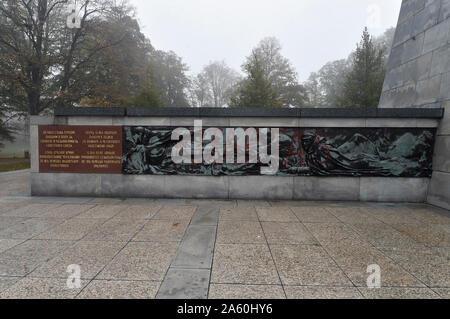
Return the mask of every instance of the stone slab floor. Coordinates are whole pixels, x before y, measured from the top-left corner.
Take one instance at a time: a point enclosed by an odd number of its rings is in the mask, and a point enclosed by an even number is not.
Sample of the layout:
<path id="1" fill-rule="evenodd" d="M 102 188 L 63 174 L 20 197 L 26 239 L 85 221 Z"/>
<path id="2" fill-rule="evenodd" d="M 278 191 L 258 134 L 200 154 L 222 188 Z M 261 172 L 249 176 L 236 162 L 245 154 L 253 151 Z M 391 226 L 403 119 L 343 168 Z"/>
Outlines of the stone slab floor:
<path id="1" fill-rule="evenodd" d="M 83 198 L 45 198 L 29 196 L 29 172 L 21 172 L 0 175 L 0 298 L 290 298 L 450 298 L 450 213 L 427 205 L 358 203 L 195 200 L 107 199 Z M 368 265 L 380 266 L 382 287 L 378 289 L 367 289 Z M 79 265 L 80 281 L 73 280 L 73 268 L 69 265 Z"/>

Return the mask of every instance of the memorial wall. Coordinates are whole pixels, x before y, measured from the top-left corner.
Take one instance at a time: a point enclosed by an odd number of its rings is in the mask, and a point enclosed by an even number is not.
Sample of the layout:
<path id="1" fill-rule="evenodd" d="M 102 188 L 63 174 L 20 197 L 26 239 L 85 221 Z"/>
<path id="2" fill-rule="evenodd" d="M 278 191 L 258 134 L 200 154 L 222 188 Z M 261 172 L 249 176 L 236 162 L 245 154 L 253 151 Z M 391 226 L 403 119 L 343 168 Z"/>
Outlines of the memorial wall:
<path id="1" fill-rule="evenodd" d="M 426 198 L 433 167 L 433 156 L 437 126 L 444 113 L 438 109 L 420 109 L 399 111 L 386 109 L 379 112 L 372 110 L 267 110 L 257 109 L 248 111 L 238 110 L 147 109 L 142 117 L 131 110 L 126 111 L 131 115 L 114 115 L 114 108 L 98 109 L 75 109 L 56 112 L 54 117 L 46 118 L 38 117 L 32 118 L 31 130 L 32 154 L 32 195 L 130 197 L 280 199 L 311 200 L 358 200 L 423 202 Z M 92 112 L 88 118 L 85 112 Z"/>
<path id="2" fill-rule="evenodd" d="M 433 148 L 436 130 L 424 128 L 213 128 L 194 127 L 186 128 L 135 126 L 39 126 L 39 171 L 43 173 L 71 173 L 124 174 L 222 176 L 271 175 L 276 176 L 314 176 L 431 177 Z"/>

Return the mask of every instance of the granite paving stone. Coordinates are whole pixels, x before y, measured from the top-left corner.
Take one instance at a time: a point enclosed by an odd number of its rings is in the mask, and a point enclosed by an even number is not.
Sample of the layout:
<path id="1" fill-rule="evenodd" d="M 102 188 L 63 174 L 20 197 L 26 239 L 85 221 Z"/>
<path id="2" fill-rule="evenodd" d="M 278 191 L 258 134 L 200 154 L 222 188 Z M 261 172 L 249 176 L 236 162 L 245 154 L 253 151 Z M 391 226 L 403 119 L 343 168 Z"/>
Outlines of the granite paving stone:
<path id="1" fill-rule="evenodd" d="M 17 282 L 21 279 L 23 278 L 21 277 L 0 277 L 0 293 Z"/>
<path id="2" fill-rule="evenodd" d="M 381 270 L 381 287 L 422 287 L 425 285 L 417 279 L 403 268 L 376 249 L 365 245 L 352 245 L 338 244 L 326 246 L 326 250 L 333 259 L 351 280 L 357 286 L 367 286 L 367 280 L 369 276 L 368 269 L 370 265 L 378 265 Z"/>
<path id="3" fill-rule="evenodd" d="M 414 218 L 418 220 L 422 223 L 429 224 L 437 224 L 450 226 L 450 220 L 449 215 L 445 216 L 434 212 L 430 209 L 411 209 L 411 212 Z"/>
<path id="4" fill-rule="evenodd" d="M 293 213 L 290 208 L 286 207 L 271 207 L 267 208 L 263 207 L 258 207 L 256 208 L 259 220 L 263 222 L 300 222 L 297 218 Z"/>
<path id="5" fill-rule="evenodd" d="M 125 242 L 107 242 L 85 241 L 80 241 L 71 247 L 65 250 L 49 261 L 43 264 L 35 270 L 29 275 L 30 277 L 51 278 L 67 278 L 68 275 L 67 270 L 69 265 L 76 265 L 80 266 L 81 274 L 81 279 L 93 279 L 114 257 L 126 244 Z"/>
<path id="6" fill-rule="evenodd" d="M 370 246 L 370 244 L 365 240 L 355 231 L 348 226 L 344 224 L 332 223 L 304 223 L 305 226 L 318 241 L 321 245 L 326 246 L 339 244 L 355 245 L 353 244 Z"/>
<path id="7" fill-rule="evenodd" d="M 88 205 L 70 204 L 66 204 L 68 205 L 63 205 L 55 208 L 42 215 L 42 217 L 49 218 L 63 218 L 68 219 L 74 217 L 83 213 L 94 207 L 94 205 Z"/>
<path id="8" fill-rule="evenodd" d="M 221 221 L 224 220 L 228 220 L 249 221 L 258 221 L 258 217 L 256 213 L 256 211 L 254 207 L 237 207 L 233 208 L 224 208 L 220 209 L 220 215 L 219 217 Z"/>
<path id="9" fill-rule="evenodd" d="M 237 206 L 240 207 L 267 207 L 271 206 L 269 203 L 269 202 L 261 200 L 237 200 Z"/>
<path id="10" fill-rule="evenodd" d="M 66 279 L 54 279 L 28 278 L 24 278 L 0 293 L 0 299 L 73 299 L 82 289 L 88 282 L 81 280 L 81 288 L 68 288 Z"/>
<path id="11" fill-rule="evenodd" d="M 433 288 L 434 291 L 443 299 L 450 299 L 450 288 Z"/>
<path id="12" fill-rule="evenodd" d="M 283 289 L 281 285 L 250 285 L 228 284 L 211 284 L 209 292 L 209 299 L 255 299 L 265 299 L 263 300 L 272 299 L 286 299 Z"/>
<path id="13" fill-rule="evenodd" d="M 219 222 L 217 233 L 217 243 L 230 244 L 252 244 L 265 243 L 266 241 L 263 231 L 259 222 L 243 221 L 225 220 Z"/>
<path id="14" fill-rule="evenodd" d="M 29 239 L 34 237 L 64 222 L 64 219 L 50 218 L 30 218 L 11 227 L 4 229 L 0 231 L 0 238 L 19 239 Z"/>
<path id="15" fill-rule="evenodd" d="M 199 206 L 195 212 L 195 213 L 191 221 L 191 225 L 213 226 L 217 226 L 219 219 L 220 209 L 219 207 L 211 206 L 207 205 L 209 206 Z"/>
<path id="16" fill-rule="evenodd" d="M 181 299 L 185 300 L 190 299 L 207 299 L 208 295 L 208 290 L 210 278 L 210 271 L 202 269 L 176 269 L 170 268 L 157 294 L 156 299 Z"/>
<path id="17" fill-rule="evenodd" d="M 160 286 L 160 282 L 144 281 L 123 281 L 101 280 L 92 280 L 77 297 L 77 299 L 154 299 Z"/>
<path id="18" fill-rule="evenodd" d="M 30 273 L 40 265 L 74 244 L 72 241 L 58 241 L 36 240 L 29 240 L 10 249 L 0 254 L 0 276 L 24 276 Z"/>
<path id="19" fill-rule="evenodd" d="M 123 203 L 123 199 L 113 198 L 92 198 L 88 203 L 88 204 L 99 205 L 119 205 Z"/>
<path id="20" fill-rule="evenodd" d="M 152 219 L 161 208 L 160 206 L 147 206 L 137 205 L 133 205 L 131 206 L 127 206 L 114 217 L 115 218 L 132 219 Z"/>
<path id="21" fill-rule="evenodd" d="M 16 239 L 0 239 L 0 254 L 5 251 L 9 250 L 9 249 L 14 247 L 24 242 L 26 240 Z"/>
<path id="22" fill-rule="evenodd" d="M 275 262 L 277 268 L 280 274 L 283 285 L 292 285 L 297 286 L 301 285 L 320 286 L 352 286 L 350 281 L 322 247 L 306 245 L 270 245 Z"/>
<path id="23" fill-rule="evenodd" d="M 105 268 L 95 279 L 125 280 L 162 281 L 176 253 L 178 247 L 178 243 L 139 242 L 130 242 L 120 252 Z"/>
<path id="24" fill-rule="evenodd" d="M 447 225 L 433 224 L 394 224 L 393 227 L 400 232 L 407 235 L 415 241 L 424 245 L 438 247 L 450 247 L 450 229 Z"/>
<path id="25" fill-rule="evenodd" d="M 148 221 L 146 225 L 134 236 L 133 241 L 144 241 L 167 242 L 180 242 L 183 238 L 187 228 L 189 224 L 189 221 L 185 219 L 175 220 L 158 220 L 154 219 L 149 221 Z"/>
<path id="26" fill-rule="evenodd" d="M 308 207 L 302 206 L 304 207 L 291 207 L 291 209 L 296 216 L 301 222 L 308 223 L 328 223 L 341 222 L 324 207 Z"/>
<path id="27" fill-rule="evenodd" d="M 420 224 L 421 222 L 413 216 L 412 211 L 408 209 L 390 209 L 362 208 L 362 212 L 367 215 L 372 216 L 376 218 L 384 223 L 392 225 L 397 223 L 412 224 Z"/>
<path id="28" fill-rule="evenodd" d="M 191 225 L 188 229 L 185 237 L 179 248 L 176 256 L 171 265 L 171 267 L 179 268 L 198 269 L 211 269 L 214 247 L 216 240 L 216 235 L 217 227 L 215 226 Z"/>
<path id="29" fill-rule="evenodd" d="M 362 299 L 363 297 L 356 287 L 333 287 L 311 286 L 285 286 L 284 288 L 288 299 Z"/>
<path id="30" fill-rule="evenodd" d="M 0 217 L 4 214 L 5 214 L 9 211 L 13 210 L 17 210 L 18 208 L 26 206 L 26 204 L 14 203 L 6 203 L 2 202 L 0 205 Z"/>
<path id="31" fill-rule="evenodd" d="M 269 244 L 308 244 L 312 245 L 316 244 L 319 245 L 317 241 L 306 228 L 303 224 L 293 222 L 289 223 L 271 222 L 262 222 L 261 224 L 265 235 Z"/>
<path id="32" fill-rule="evenodd" d="M 312 201 L 155 199 L 36 197 L 29 196 L 30 172 L 0 175 L 0 298 L 152 299 L 156 298 L 265 299 L 378 299 L 419 299 L 450 298 L 450 212 L 422 203 L 387 203 L 332 201 L 324 202 Z M 68 265 L 80 265 L 82 286 L 74 289 L 67 287 Z M 381 289 L 368 289 L 367 282 L 370 275 L 369 268 L 375 265 L 380 266 Z"/>
<path id="33" fill-rule="evenodd" d="M 119 213 L 120 211 L 124 210 L 124 206 L 118 205 L 98 205 L 75 217 L 78 218 L 99 219 L 108 219 L 113 217 Z"/>
<path id="34" fill-rule="evenodd" d="M 440 299 L 440 296 L 428 288 L 406 288 L 386 287 L 378 289 L 371 289 L 364 287 L 359 289 L 366 299 L 372 299 Z"/>
<path id="35" fill-rule="evenodd" d="M 239 284 L 281 284 L 277 272 L 276 268 L 271 256 L 270 251 L 268 246 L 263 244 L 216 244 L 214 255 L 213 265 L 211 277 L 211 283 L 221 283 L 228 284 L 232 283 Z"/>
<path id="36" fill-rule="evenodd" d="M 82 240 L 105 241 L 127 241 L 131 240 L 138 231 L 143 227 L 147 220 L 139 219 L 134 219 L 119 217 L 115 217 L 102 224 L 97 226 L 90 231 Z"/>
<path id="37" fill-rule="evenodd" d="M 0 216 L 0 232 L 6 229 L 19 223 L 27 220 L 27 218 L 19 217 L 6 217 Z"/>
<path id="38" fill-rule="evenodd" d="M 379 224 L 382 222 L 375 217 L 365 213 L 364 208 L 344 207 L 346 208 L 338 207 L 327 207 L 327 210 L 341 221 L 348 224 L 360 224 L 364 223 L 371 224 Z"/>
<path id="39" fill-rule="evenodd" d="M 52 228 L 36 237 L 36 239 L 61 240 L 80 240 L 85 236 L 93 229 L 99 225 L 105 223 L 107 219 L 81 218 L 74 218 L 68 220 L 57 226 Z"/>
<path id="40" fill-rule="evenodd" d="M 161 209 L 153 218 L 153 219 L 174 220 L 190 220 L 193 216 L 196 209 L 196 207 L 192 206 L 166 206 Z"/>
<path id="41" fill-rule="evenodd" d="M 363 238 L 372 244 L 376 247 L 405 247 L 424 246 L 419 242 L 414 240 L 407 235 L 397 230 L 389 225 L 383 224 L 352 224 L 351 227 L 353 229 Z M 409 226 L 411 225 L 407 224 Z"/>
<path id="42" fill-rule="evenodd" d="M 387 256 L 393 260 L 407 271 L 419 279 L 429 287 L 442 288 L 450 288 L 450 249 L 441 247 L 437 248 L 408 248 L 382 248 L 381 251 Z"/>
<path id="43" fill-rule="evenodd" d="M 15 209 L 9 210 L 1 216 L 22 217 L 26 218 L 35 217 L 41 217 L 49 211 L 60 206 L 59 204 L 31 204 Z"/>

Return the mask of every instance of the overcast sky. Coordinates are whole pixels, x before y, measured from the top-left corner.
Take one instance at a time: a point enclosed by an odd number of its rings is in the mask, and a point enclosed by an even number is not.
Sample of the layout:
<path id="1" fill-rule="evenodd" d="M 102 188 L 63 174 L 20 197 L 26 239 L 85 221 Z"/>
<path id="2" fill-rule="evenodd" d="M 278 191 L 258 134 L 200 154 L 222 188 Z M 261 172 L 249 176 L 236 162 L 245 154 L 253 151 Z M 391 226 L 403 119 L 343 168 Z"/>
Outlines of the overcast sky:
<path id="1" fill-rule="evenodd" d="M 283 47 L 283 55 L 289 58 L 298 71 L 300 81 L 306 80 L 311 72 L 316 71 L 327 62 L 346 57 L 355 47 L 360 38 L 364 26 L 369 26 L 371 33 L 375 35 L 381 34 L 388 28 L 396 25 L 402 0 L 129 0 L 137 8 L 139 20 L 143 27 L 143 31 L 150 39 L 155 48 L 163 50 L 172 50 L 178 54 L 190 68 L 190 73 L 198 73 L 209 61 L 222 60 L 238 71 L 245 58 L 263 37 L 274 36 L 280 40 Z"/>

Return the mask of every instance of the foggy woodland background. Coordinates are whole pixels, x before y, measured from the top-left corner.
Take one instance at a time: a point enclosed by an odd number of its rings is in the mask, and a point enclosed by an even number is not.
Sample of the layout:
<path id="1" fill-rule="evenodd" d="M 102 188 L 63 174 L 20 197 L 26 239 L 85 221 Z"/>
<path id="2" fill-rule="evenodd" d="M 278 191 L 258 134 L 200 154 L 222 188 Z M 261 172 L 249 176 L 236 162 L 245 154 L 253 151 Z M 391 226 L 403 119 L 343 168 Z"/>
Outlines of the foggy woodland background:
<path id="1" fill-rule="evenodd" d="M 309 76 L 306 82 L 300 84 L 297 72 L 290 61 L 282 55 L 282 47 L 277 38 L 268 37 L 255 44 L 253 49 L 242 63 L 242 70 L 232 70 L 224 61 L 205 61 L 203 70 L 195 76 L 188 76 L 189 67 L 176 52 L 158 50 L 142 32 L 136 16 L 136 10 L 125 0 L 80 0 L 77 5 L 80 9 L 81 29 L 67 29 L 68 1 L 60 0 L 5 0 L 0 3 L 0 139 L 8 139 L 11 135 L 10 119 L 20 116 L 44 114 L 56 106 L 130 106 L 163 107 L 333 107 L 364 108 L 377 107 L 381 92 L 387 60 L 395 31 L 392 27 L 379 37 L 373 38 L 366 29 L 361 31 L 361 39 L 346 59 L 331 61 Z"/>

